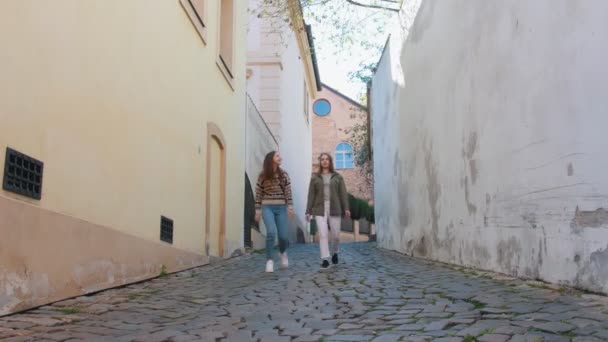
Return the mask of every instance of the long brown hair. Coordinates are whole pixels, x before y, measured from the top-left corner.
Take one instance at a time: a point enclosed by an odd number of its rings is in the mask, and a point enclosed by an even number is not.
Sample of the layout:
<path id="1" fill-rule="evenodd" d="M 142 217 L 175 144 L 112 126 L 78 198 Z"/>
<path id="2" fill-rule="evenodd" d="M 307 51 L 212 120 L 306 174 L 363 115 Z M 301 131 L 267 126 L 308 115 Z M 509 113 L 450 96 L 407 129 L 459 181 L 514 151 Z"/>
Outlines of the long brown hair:
<path id="1" fill-rule="evenodd" d="M 330 173 L 335 173 L 334 163 L 333 160 L 332 156 L 328 153 L 323 152 L 318 156 L 319 164 L 318 174 L 321 174 L 323 170 L 321 160 L 323 156 L 327 156 L 329 160 L 329 169 Z"/>
<path id="2" fill-rule="evenodd" d="M 263 180 L 273 180 L 275 177 L 274 160 L 274 156 L 275 156 L 277 152 L 275 151 L 271 151 L 266 155 L 264 160 L 263 167 L 262 176 Z M 277 166 L 276 172 L 278 173 L 280 178 L 282 178 L 282 176 L 283 172 L 281 168 Z"/>

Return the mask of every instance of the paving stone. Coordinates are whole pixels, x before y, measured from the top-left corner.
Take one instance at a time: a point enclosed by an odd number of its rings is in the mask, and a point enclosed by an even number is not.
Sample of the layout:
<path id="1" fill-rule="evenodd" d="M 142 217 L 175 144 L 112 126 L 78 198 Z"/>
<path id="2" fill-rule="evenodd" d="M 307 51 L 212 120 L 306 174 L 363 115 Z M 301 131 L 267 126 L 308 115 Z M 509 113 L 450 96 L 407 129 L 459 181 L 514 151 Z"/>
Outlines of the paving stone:
<path id="1" fill-rule="evenodd" d="M 537 335 L 538 337 L 542 337 L 544 342 L 570 342 L 571 340 L 569 336 L 565 336 L 546 333 L 540 332 L 530 332 L 529 334 L 533 335 Z"/>
<path id="2" fill-rule="evenodd" d="M 514 326 L 503 326 L 497 328 L 493 330 L 493 333 L 500 334 L 510 335 L 525 334 L 527 330 L 526 328 Z"/>
<path id="3" fill-rule="evenodd" d="M 510 311 L 506 309 L 495 308 L 489 307 L 485 307 L 480 310 L 482 314 L 498 314 L 509 313 Z"/>
<path id="4" fill-rule="evenodd" d="M 414 317 L 419 318 L 447 318 L 452 316 L 452 313 L 442 312 L 425 312 L 418 314 Z"/>
<path id="5" fill-rule="evenodd" d="M 300 328 L 298 329 L 291 329 L 285 330 L 280 333 L 280 335 L 285 336 L 289 336 L 296 337 L 304 335 L 308 335 L 312 333 L 313 329 L 309 328 Z"/>
<path id="6" fill-rule="evenodd" d="M 247 330 L 241 330 L 227 334 L 226 339 L 229 341 L 241 341 L 245 342 L 249 341 L 253 341 L 252 332 Z"/>
<path id="7" fill-rule="evenodd" d="M 450 324 L 472 324 L 476 322 L 476 319 L 464 318 L 450 318 L 448 320 Z"/>
<path id="8" fill-rule="evenodd" d="M 597 324 L 599 322 L 592 320 L 580 318 L 574 318 L 572 319 L 567 320 L 567 323 L 571 324 L 577 327 L 578 328 L 584 328 L 589 326 L 593 326 Z"/>
<path id="9" fill-rule="evenodd" d="M 410 319 L 406 319 L 390 320 L 387 321 L 382 323 L 383 324 L 397 325 L 408 324 L 416 322 L 419 319 L 415 319 L 411 318 Z M 362 321 L 361 323 L 365 324 L 366 323 Z"/>
<path id="10" fill-rule="evenodd" d="M 572 330 L 576 327 L 570 324 L 559 322 L 546 322 L 548 323 L 543 323 L 534 325 L 534 327 L 540 330 L 552 333 L 557 333 L 559 334 L 567 332 Z"/>
<path id="11" fill-rule="evenodd" d="M 301 336 L 295 339 L 294 342 L 316 342 L 321 340 L 322 338 L 322 336 L 316 335 L 304 335 L 306 336 Z"/>
<path id="12" fill-rule="evenodd" d="M 350 342 L 365 341 L 370 341 L 374 338 L 373 337 L 364 335 L 336 335 L 329 337 L 325 340 L 330 341 L 346 341 Z"/>
<path id="13" fill-rule="evenodd" d="M 290 249 L 290 269 L 268 275 L 263 272 L 265 257 L 259 254 L 248 255 L 189 270 L 181 273 L 46 306 L 24 313 L 0 318 L 0 340 L 31 341 L 55 340 L 122 341 L 275 341 L 419 341 L 460 342 L 468 335 L 480 341 L 504 341 L 507 335 L 515 342 L 564 341 L 587 341 L 608 340 L 608 302 L 588 297 L 568 297 L 545 290 L 512 285 L 518 281 L 502 281 L 476 277 L 436 265 L 432 262 L 410 258 L 376 248 L 374 243 L 343 244 L 341 253 L 344 263 L 328 272 L 319 272 L 317 263 L 318 245 L 297 245 Z M 74 314 L 64 313 L 71 308 L 80 312 Z M 476 306 L 474 301 L 485 303 L 482 309 Z"/>
<path id="14" fill-rule="evenodd" d="M 542 342 L 544 341 L 542 337 L 535 335 L 527 335 L 523 334 L 525 335 L 513 335 L 511 338 L 510 342 Z"/>
<path id="15" fill-rule="evenodd" d="M 572 306 L 570 305 L 552 304 L 547 305 L 543 306 L 540 312 L 552 313 L 554 314 L 566 312 L 572 310 Z"/>
<path id="16" fill-rule="evenodd" d="M 608 340 L 608 330 L 602 330 L 598 331 L 593 334 L 595 337 L 602 338 L 606 340 Z"/>
<path id="17" fill-rule="evenodd" d="M 391 325 L 365 325 L 360 329 L 358 330 L 367 331 L 372 331 L 374 332 L 381 331 L 391 330 L 395 327 Z"/>
<path id="18" fill-rule="evenodd" d="M 314 332 L 313 335 L 317 335 L 330 336 L 335 335 L 340 331 L 336 329 L 322 329 Z"/>
<path id="19" fill-rule="evenodd" d="M 487 334 L 482 336 L 478 337 L 478 341 L 481 342 L 505 342 L 509 341 L 511 336 L 510 335 L 494 334 Z"/>
<path id="20" fill-rule="evenodd" d="M 532 313 L 537 311 L 541 309 L 543 306 L 541 305 L 529 303 L 517 303 L 509 306 L 509 311 L 516 314 L 521 314 Z"/>
<path id="21" fill-rule="evenodd" d="M 259 341 L 264 342 L 291 342 L 291 337 L 287 336 L 278 336 L 280 337 L 263 338 Z M 215 341 L 216 340 L 212 341 L 215 342 Z M 234 341 L 237 342 L 239 341 Z"/>
<path id="22" fill-rule="evenodd" d="M 399 340 L 403 337 L 399 335 L 383 335 L 373 339 L 372 342 L 394 342 L 401 341 Z"/>
<path id="23" fill-rule="evenodd" d="M 425 327 L 424 329 L 426 332 L 431 331 L 443 330 L 444 329 L 448 326 L 450 322 L 447 320 L 442 320 L 440 321 L 436 321 L 431 323 L 426 326 Z"/>
<path id="24" fill-rule="evenodd" d="M 417 323 L 413 324 L 405 324 L 394 328 L 393 330 L 397 330 L 397 331 L 401 330 L 410 331 L 417 331 L 422 330 L 426 327 L 425 326 L 424 324 L 420 324 Z"/>
<path id="25" fill-rule="evenodd" d="M 171 342 L 184 342 L 199 341 L 200 339 L 200 337 L 193 335 L 182 335 L 178 336 L 170 337 L 169 340 Z"/>
<path id="26" fill-rule="evenodd" d="M 572 340 L 572 342 L 596 342 L 605 341 L 605 340 L 594 337 L 586 336 L 580 336 L 578 337 L 574 337 Z"/>
<path id="27" fill-rule="evenodd" d="M 434 340 L 434 338 L 430 336 L 409 336 L 403 338 L 402 341 L 407 342 L 428 342 Z"/>
<path id="28" fill-rule="evenodd" d="M 305 327 L 317 330 L 322 329 L 333 329 L 337 328 L 338 324 L 334 321 L 324 320 L 326 321 L 315 321 L 309 322 L 305 324 Z"/>
<path id="29" fill-rule="evenodd" d="M 442 330 L 438 330 L 436 331 L 425 331 L 422 333 L 424 336 L 439 337 L 445 337 L 451 335 L 448 331 Z"/>
<path id="30" fill-rule="evenodd" d="M 385 320 L 374 318 L 372 319 L 364 319 L 359 321 L 358 323 L 366 325 L 378 325 L 389 324 L 393 324 L 394 321 Z M 401 324 L 405 324 L 410 322 L 406 322 L 404 323 L 399 323 Z"/>
<path id="31" fill-rule="evenodd" d="M 385 320 L 394 320 L 407 319 L 411 319 L 413 315 L 411 314 L 395 314 L 397 315 L 392 315 L 384 317 Z"/>

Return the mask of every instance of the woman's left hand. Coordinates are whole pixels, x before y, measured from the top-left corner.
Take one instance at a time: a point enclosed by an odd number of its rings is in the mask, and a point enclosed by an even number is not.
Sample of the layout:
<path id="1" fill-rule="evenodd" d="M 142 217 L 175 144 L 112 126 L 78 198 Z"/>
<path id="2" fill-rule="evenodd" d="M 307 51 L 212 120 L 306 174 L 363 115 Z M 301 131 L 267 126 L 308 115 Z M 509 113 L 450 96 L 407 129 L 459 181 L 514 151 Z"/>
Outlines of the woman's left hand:
<path id="1" fill-rule="evenodd" d="M 351 217 L 351 213 L 350 210 L 346 210 L 345 212 L 345 216 L 346 218 L 350 218 Z"/>
<path id="2" fill-rule="evenodd" d="M 288 215 L 289 219 L 293 219 L 295 215 L 295 211 L 294 211 L 293 207 L 290 206 L 288 209 Z"/>

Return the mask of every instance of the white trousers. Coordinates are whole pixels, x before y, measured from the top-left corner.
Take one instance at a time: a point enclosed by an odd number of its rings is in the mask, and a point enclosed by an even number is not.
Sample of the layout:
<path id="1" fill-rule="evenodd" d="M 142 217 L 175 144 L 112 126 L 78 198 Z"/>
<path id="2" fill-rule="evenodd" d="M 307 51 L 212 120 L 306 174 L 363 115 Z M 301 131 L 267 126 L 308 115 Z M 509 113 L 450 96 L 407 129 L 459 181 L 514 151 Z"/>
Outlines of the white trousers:
<path id="1" fill-rule="evenodd" d="M 341 216 L 329 216 L 328 204 L 326 205 L 325 216 L 315 216 L 320 238 L 320 243 L 319 241 L 320 249 L 321 259 L 329 259 L 333 254 L 337 254 L 339 251 L 339 243 L 341 224 Z"/>

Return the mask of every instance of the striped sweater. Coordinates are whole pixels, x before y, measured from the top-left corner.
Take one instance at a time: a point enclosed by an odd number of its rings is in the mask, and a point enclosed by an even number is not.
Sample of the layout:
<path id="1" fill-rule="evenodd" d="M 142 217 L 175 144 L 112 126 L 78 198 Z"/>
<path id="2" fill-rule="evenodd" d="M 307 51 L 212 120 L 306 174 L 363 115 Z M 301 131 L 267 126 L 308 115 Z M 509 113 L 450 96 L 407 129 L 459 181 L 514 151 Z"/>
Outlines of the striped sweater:
<path id="1" fill-rule="evenodd" d="M 282 205 L 286 204 L 289 206 L 293 205 L 290 179 L 288 175 L 285 171 L 281 170 L 283 176 L 279 177 L 279 172 L 275 173 L 275 178 L 267 181 L 261 173 L 258 179 L 256 186 L 256 197 L 255 206 L 258 211 L 262 205 Z"/>

